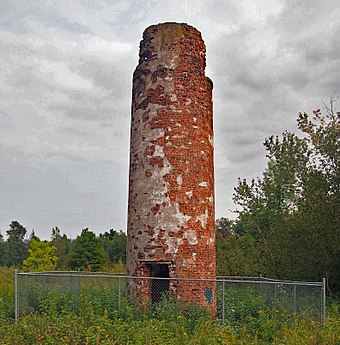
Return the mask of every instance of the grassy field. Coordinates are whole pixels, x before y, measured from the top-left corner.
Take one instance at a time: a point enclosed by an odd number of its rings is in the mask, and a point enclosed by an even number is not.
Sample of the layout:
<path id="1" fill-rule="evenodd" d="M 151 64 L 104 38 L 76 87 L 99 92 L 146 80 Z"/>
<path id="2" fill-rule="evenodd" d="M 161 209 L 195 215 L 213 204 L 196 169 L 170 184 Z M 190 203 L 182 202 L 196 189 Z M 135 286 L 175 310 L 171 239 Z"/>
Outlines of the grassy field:
<path id="1" fill-rule="evenodd" d="M 340 345 L 340 304 L 334 301 L 328 304 L 326 327 L 313 320 L 304 320 L 292 317 L 284 310 L 263 307 L 259 305 L 259 310 L 249 313 L 243 311 L 242 317 L 230 320 L 226 326 L 222 327 L 219 320 L 210 317 L 204 309 L 193 306 L 182 308 L 173 301 L 165 300 L 143 311 L 129 301 L 124 299 L 119 311 L 116 306 L 116 302 L 107 303 L 108 289 L 94 295 L 88 293 L 72 298 L 62 293 L 50 294 L 39 300 L 39 304 L 32 315 L 22 317 L 16 326 L 13 317 L 13 270 L 0 267 L 0 344 L 144 344 L 279 344 L 308 344 L 312 345 L 321 344 Z"/>

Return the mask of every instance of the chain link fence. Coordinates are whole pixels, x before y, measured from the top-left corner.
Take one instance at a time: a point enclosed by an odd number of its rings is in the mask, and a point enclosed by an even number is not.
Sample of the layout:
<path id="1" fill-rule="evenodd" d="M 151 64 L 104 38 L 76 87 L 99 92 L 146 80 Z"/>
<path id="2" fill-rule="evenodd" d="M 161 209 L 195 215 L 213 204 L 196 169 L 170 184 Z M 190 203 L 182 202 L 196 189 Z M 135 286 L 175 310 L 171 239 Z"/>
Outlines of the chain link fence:
<path id="1" fill-rule="evenodd" d="M 176 278 L 134 277 L 123 275 L 102 273 L 64 272 L 45 272 L 29 273 L 15 272 L 15 319 L 34 313 L 48 312 L 51 308 L 60 313 L 65 312 L 80 313 L 84 305 L 90 305 L 101 313 L 105 311 L 117 313 L 128 306 L 134 308 L 136 312 L 143 313 L 152 305 L 159 303 L 166 298 L 170 298 L 176 301 L 181 305 L 190 305 L 203 306 L 220 319 L 223 325 L 232 323 L 250 316 L 257 316 L 268 311 L 283 312 L 288 316 L 296 315 L 325 322 L 325 279 L 321 282 L 306 282 L 277 280 L 260 277 L 218 277 L 214 280 Z"/>

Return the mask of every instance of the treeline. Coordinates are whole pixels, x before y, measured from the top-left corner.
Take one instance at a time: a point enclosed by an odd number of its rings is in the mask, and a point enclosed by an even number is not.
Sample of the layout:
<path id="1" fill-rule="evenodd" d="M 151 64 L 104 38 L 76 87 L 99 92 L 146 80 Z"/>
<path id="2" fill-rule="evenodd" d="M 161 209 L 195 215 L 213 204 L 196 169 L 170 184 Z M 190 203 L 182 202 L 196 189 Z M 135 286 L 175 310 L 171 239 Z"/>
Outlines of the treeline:
<path id="1" fill-rule="evenodd" d="M 87 228 L 82 230 L 80 234 L 73 240 L 61 233 L 58 227 L 52 229 L 50 241 L 42 241 L 32 232 L 27 240 L 27 229 L 17 221 L 13 221 L 8 228 L 6 241 L 0 233 L 0 266 L 14 267 L 29 271 L 58 270 L 82 270 L 97 271 L 114 266 L 123 269 L 126 258 L 126 235 L 121 231 L 116 231 L 112 229 L 106 232 L 102 233 L 98 236 Z"/>
<path id="2" fill-rule="evenodd" d="M 217 233 L 217 265 L 219 274 L 230 275 L 263 275 L 276 278 L 319 281 L 325 276 L 329 292 L 340 290 L 340 232 L 339 221 L 340 197 L 339 150 L 340 113 L 334 111 L 333 101 L 324 116 L 318 108 L 311 116 L 300 112 L 297 122 L 302 135 L 286 132 L 280 137 L 272 136 L 265 140 L 264 144 L 268 159 L 268 163 L 262 177 L 249 181 L 240 179 L 234 190 L 233 200 L 238 207 L 238 218 L 234 221 L 224 218 L 218 220 L 216 225 Z"/>

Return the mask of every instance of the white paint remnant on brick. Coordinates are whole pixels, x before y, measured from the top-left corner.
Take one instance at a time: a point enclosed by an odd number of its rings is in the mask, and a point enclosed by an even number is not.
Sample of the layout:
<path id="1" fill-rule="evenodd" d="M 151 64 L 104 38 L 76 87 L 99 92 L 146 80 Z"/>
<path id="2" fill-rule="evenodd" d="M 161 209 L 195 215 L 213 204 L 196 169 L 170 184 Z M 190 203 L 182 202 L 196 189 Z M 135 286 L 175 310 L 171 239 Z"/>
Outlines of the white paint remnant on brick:
<path id="1" fill-rule="evenodd" d="M 155 150 L 153 154 L 153 156 L 159 156 L 163 158 L 164 156 L 164 154 L 163 147 L 159 145 L 155 145 Z"/>
<path id="2" fill-rule="evenodd" d="M 170 237 L 167 232 L 164 236 L 165 242 L 168 248 L 165 252 L 165 253 L 176 254 L 180 245 L 183 243 L 183 239 L 181 238 Z"/>
<path id="3" fill-rule="evenodd" d="M 208 209 L 206 209 L 204 214 L 202 214 L 196 217 L 196 221 L 200 221 L 203 228 L 207 227 L 206 226 L 206 224 L 208 217 Z"/>
<path id="4" fill-rule="evenodd" d="M 180 173 L 177 177 L 177 184 L 181 186 L 183 181 L 182 176 Z"/>
<path id="5" fill-rule="evenodd" d="M 209 246 L 214 245 L 214 239 L 210 237 L 211 238 L 208 238 L 206 243 L 208 244 L 206 245 L 211 245 Z"/>
<path id="6" fill-rule="evenodd" d="M 202 182 L 198 184 L 198 186 L 205 187 L 207 187 L 208 183 L 206 182 Z"/>
<path id="7" fill-rule="evenodd" d="M 208 138 L 208 140 L 211 146 L 213 147 L 214 145 L 213 137 L 209 135 Z"/>
<path id="8" fill-rule="evenodd" d="M 187 222 L 190 220 L 191 216 L 186 215 L 182 214 L 179 210 L 179 208 L 178 204 L 175 204 L 176 211 L 175 218 L 179 219 L 178 220 L 178 224 L 181 228 L 181 226 L 185 227 L 187 226 Z"/>
<path id="9" fill-rule="evenodd" d="M 193 191 L 189 191 L 185 193 L 190 199 L 193 195 Z"/>
<path id="10" fill-rule="evenodd" d="M 183 237 L 187 239 L 189 244 L 192 245 L 196 245 L 198 244 L 198 240 L 196 235 L 196 231 L 192 230 L 186 230 L 188 231 L 184 232 Z"/>

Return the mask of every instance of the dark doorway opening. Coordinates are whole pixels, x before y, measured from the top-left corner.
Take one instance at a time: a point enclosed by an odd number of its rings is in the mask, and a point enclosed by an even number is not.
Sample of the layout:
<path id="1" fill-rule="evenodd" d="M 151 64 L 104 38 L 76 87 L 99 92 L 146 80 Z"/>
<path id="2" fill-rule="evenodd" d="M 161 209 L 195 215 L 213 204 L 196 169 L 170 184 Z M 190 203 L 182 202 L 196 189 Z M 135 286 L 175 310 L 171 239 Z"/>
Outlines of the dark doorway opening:
<path id="1" fill-rule="evenodd" d="M 151 296 L 152 302 L 156 302 L 160 301 L 161 298 L 169 292 L 169 279 L 165 279 L 170 277 L 169 276 L 169 264 L 156 263 L 154 264 L 150 264 L 151 268 L 151 275 L 152 277 L 161 278 L 165 278 L 163 279 L 152 279 L 151 286 Z"/>

